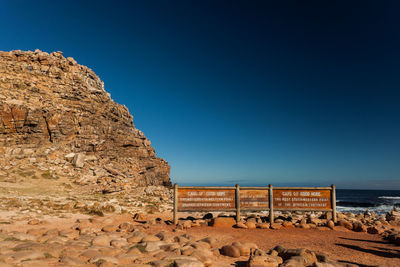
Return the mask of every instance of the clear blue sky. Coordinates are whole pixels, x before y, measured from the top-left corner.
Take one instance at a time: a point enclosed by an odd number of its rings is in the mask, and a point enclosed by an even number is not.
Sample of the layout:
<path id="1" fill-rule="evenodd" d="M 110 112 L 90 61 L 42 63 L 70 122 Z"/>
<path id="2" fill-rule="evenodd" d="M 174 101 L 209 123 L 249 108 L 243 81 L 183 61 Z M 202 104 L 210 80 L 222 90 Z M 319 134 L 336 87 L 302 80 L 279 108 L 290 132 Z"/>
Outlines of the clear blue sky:
<path id="1" fill-rule="evenodd" d="M 49 52 L 60 50 L 95 71 L 105 83 L 105 87 L 115 101 L 127 106 L 133 115 L 135 124 L 152 142 L 158 155 L 170 163 L 172 181 L 182 184 L 220 184 L 329 185 L 334 182 L 339 188 L 363 188 L 400 189 L 400 21 L 398 1 L 116 1 L 34 1 L 2 0 L 0 10 L 0 50 L 33 50 L 37 48 Z"/>

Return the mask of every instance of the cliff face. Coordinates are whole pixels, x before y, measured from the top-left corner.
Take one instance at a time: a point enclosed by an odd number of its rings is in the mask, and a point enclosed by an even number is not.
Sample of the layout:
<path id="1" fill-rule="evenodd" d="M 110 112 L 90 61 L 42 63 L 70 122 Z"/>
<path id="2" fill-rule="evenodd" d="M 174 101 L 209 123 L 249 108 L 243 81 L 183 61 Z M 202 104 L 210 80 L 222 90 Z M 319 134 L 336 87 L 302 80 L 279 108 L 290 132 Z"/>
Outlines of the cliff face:
<path id="1" fill-rule="evenodd" d="M 133 119 L 127 108 L 114 102 L 104 88 L 104 84 L 91 69 L 76 63 L 72 57 L 65 58 L 61 52 L 54 52 L 50 54 L 37 50 L 33 52 L 16 51 L 0 52 L 0 170 L 0 175 L 9 179 L 19 179 L 14 176 L 19 172 L 30 173 L 26 176 L 48 175 L 52 177 L 66 176 L 80 184 L 93 186 L 106 192 L 118 191 L 128 187 L 151 185 L 170 185 L 169 173 L 170 167 L 163 159 L 157 158 L 150 142 L 143 133 L 134 127 Z"/>

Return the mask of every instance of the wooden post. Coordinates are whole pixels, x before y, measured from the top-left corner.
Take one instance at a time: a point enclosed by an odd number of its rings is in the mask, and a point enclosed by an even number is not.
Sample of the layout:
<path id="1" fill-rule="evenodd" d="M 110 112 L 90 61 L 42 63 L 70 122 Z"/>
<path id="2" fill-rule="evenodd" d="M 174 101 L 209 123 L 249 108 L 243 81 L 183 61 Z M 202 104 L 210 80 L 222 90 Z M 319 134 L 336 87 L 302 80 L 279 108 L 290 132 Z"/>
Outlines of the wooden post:
<path id="1" fill-rule="evenodd" d="M 273 187 L 270 183 L 269 185 L 269 216 L 270 224 L 274 223 L 274 216 L 273 211 L 274 213 L 273 202 Z"/>
<path id="2" fill-rule="evenodd" d="M 174 225 L 177 225 L 178 223 L 178 214 L 177 216 L 178 210 L 178 184 L 174 184 L 174 202 L 173 217 L 173 221 Z"/>
<path id="3" fill-rule="evenodd" d="M 235 194 L 236 210 L 236 222 L 239 222 L 240 220 L 240 188 L 238 184 L 236 184 Z"/>
<path id="4" fill-rule="evenodd" d="M 331 186 L 332 189 L 331 193 L 332 209 L 332 218 L 335 223 L 337 222 L 336 204 L 336 191 L 335 186 L 333 183 Z"/>

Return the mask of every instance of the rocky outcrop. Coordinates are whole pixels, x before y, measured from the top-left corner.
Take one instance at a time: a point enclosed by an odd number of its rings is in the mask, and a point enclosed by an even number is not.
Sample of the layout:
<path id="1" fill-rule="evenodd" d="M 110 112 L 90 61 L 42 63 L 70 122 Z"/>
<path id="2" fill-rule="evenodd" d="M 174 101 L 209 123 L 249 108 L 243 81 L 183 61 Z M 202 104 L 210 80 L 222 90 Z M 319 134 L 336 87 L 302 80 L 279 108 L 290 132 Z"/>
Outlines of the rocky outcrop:
<path id="1" fill-rule="evenodd" d="M 170 167 L 163 159 L 157 158 L 150 142 L 143 133 L 134 127 L 133 119 L 127 108 L 114 102 L 104 88 L 104 84 L 92 70 L 79 64 L 71 57 L 65 58 L 61 52 L 54 52 L 50 54 L 37 50 L 26 52 L 22 51 L 0 52 L 0 170 L 0 178 L 17 179 L 15 175 L 22 172 L 31 177 L 45 175 L 52 177 L 65 176 L 75 180 L 78 184 L 95 186 L 105 192 L 118 191 L 128 187 L 151 185 L 170 185 L 169 173 Z"/>

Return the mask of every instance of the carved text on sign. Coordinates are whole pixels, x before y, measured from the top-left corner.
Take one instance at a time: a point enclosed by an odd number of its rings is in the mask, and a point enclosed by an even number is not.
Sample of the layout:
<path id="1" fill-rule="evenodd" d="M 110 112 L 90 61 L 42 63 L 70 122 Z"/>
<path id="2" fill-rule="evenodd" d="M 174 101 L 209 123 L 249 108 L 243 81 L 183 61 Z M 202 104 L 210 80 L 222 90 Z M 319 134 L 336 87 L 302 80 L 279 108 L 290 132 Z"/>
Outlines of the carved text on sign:
<path id="1" fill-rule="evenodd" d="M 235 209 L 235 189 L 192 189 L 178 188 L 178 210 L 202 210 L 206 209 L 213 210 L 218 210 Z"/>
<path id="2" fill-rule="evenodd" d="M 252 189 L 240 189 L 240 207 L 244 209 L 255 208 L 264 208 L 268 209 L 269 207 L 269 191 L 264 189 L 263 190 L 259 189 L 254 190 Z"/>
<path id="3" fill-rule="evenodd" d="M 303 189 L 273 189 L 274 208 L 277 209 L 283 208 L 292 209 L 319 209 L 323 210 L 332 208 L 331 203 L 331 191 L 322 189 L 318 190 L 318 189 L 307 190 Z"/>

